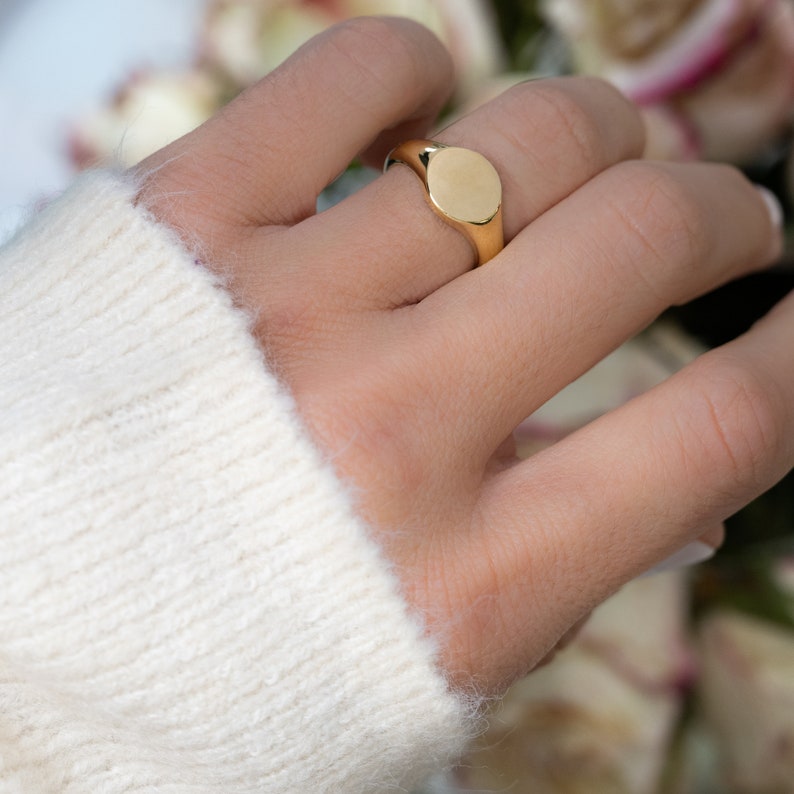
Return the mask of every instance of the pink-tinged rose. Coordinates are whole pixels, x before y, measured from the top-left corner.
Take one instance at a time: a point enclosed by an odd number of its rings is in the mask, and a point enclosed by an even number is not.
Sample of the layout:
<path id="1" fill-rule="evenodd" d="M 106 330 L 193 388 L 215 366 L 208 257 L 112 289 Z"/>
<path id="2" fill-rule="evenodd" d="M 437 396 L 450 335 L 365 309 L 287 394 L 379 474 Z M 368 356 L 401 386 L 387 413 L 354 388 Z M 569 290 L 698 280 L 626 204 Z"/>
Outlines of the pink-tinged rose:
<path id="1" fill-rule="evenodd" d="M 135 75 L 118 91 L 111 102 L 80 119 L 71 132 L 69 144 L 73 162 L 82 169 L 114 158 L 125 166 L 133 165 L 199 125 L 212 115 L 220 103 L 221 88 L 212 77 L 200 71 L 179 73 L 143 73 Z"/>
<path id="2" fill-rule="evenodd" d="M 740 614 L 724 613 L 710 617 L 700 632 L 701 670 L 699 695 L 705 717 L 716 738 L 720 755 L 719 769 L 724 773 L 723 791 L 745 794 L 765 794 L 791 792 L 794 779 L 794 637 L 789 630 Z"/>
<path id="3" fill-rule="evenodd" d="M 652 132 L 652 139 L 670 135 L 670 120 L 680 126 L 682 149 L 663 144 L 661 151 L 682 159 L 690 156 L 693 140 L 701 157 L 742 162 L 752 159 L 786 129 L 794 104 L 794 9 L 790 0 L 606 0 L 594 4 L 585 0 L 547 0 L 545 7 L 550 20 L 570 42 L 579 71 L 598 74 L 613 82 L 630 98 L 645 108 L 665 108 L 666 116 L 649 115 L 647 121 L 651 129 L 658 123 L 668 126 L 662 133 Z"/>
<path id="4" fill-rule="evenodd" d="M 750 161 L 787 129 L 794 109 L 794 7 L 789 0 L 777 0 L 761 11 L 755 27 L 750 29 L 750 39 L 734 51 L 714 77 L 705 80 L 690 94 L 682 93 L 675 104 L 699 133 L 703 155 L 710 159 L 741 163 Z"/>
<path id="5" fill-rule="evenodd" d="M 564 792 L 568 794 L 656 794 L 666 760 L 672 731 L 681 712 L 682 689 L 690 683 L 692 668 L 684 637 L 685 589 L 681 572 L 648 577 L 631 583 L 596 610 L 576 640 L 545 667 L 537 670 L 512 688 L 491 721 L 489 730 L 455 772 L 456 781 L 463 791 Z"/>
<path id="6" fill-rule="evenodd" d="M 504 54 L 489 4 L 483 0 L 215 0 L 208 11 L 202 50 L 204 59 L 240 86 L 248 85 L 268 73 L 311 37 L 336 22 L 362 15 L 394 15 L 412 18 L 432 30 L 450 50 L 456 67 L 458 91 L 464 95 L 481 80 L 501 70 L 504 64 Z"/>

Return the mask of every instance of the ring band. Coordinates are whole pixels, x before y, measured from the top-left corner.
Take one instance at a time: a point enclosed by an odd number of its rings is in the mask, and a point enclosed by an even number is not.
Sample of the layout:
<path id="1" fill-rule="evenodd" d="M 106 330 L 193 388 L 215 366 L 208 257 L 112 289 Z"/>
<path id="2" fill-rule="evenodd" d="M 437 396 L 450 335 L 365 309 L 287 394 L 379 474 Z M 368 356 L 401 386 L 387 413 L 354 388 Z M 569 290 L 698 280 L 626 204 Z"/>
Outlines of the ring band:
<path id="1" fill-rule="evenodd" d="M 477 265 L 482 265 L 501 251 L 504 246 L 501 205 L 502 197 L 501 182 L 493 165 L 482 155 L 472 150 L 450 146 L 430 140 L 410 140 L 399 145 L 387 156 L 383 171 L 398 163 L 410 167 L 423 183 L 428 204 L 442 220 L 463 233 L 472 245 L 477 255 Z"/>

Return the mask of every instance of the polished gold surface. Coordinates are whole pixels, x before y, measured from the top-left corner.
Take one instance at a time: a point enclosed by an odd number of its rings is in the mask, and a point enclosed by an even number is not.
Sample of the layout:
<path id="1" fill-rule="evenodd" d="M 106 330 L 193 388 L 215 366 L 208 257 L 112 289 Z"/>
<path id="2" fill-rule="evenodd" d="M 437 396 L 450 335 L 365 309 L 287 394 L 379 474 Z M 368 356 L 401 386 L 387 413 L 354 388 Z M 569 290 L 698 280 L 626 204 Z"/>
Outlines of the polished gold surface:
<path id="1" fill-rule="evenodd" d="M 476 152 L 463 148 L 449 147 L 438 149 L 430 155 L 427 171 L 427 186 L 431 200 L 444 213 L 453 219 L 468 223 L 483 224 L 489 222 L 499 209 L 501 202 L 501 186 L 498 174 L 488 160 Z"/>
<path id="2" fill-rule="evenodd" d="M 477 152 L 465 148 L 448 146 L 429 140 L 414 140 L 403 143 L 392 151 L 386 161 L 385 170 L 396 164 L 408 165 L 425 185 L 427 201 L 436 214 L 467 237 L 476 252 L 478 265 L 486 262 L 502 250 L 504 244 L 501 211 L 501 184 L 497 172 L 488 160 Z"/>

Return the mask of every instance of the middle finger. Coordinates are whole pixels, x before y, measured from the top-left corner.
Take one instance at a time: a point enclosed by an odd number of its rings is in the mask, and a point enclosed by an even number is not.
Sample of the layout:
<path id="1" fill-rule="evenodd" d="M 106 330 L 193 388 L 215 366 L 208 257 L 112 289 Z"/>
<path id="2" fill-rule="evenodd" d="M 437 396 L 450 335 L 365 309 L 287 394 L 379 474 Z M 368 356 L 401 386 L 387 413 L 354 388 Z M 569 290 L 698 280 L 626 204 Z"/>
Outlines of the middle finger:
<path id="1" fill-rule="evenodd" d="M 502 178 L 505 236 L 507 242 L 540 215 L 599 172 L 621 160 L 641 153 L 644 132 L 636 110 L 609 84 L 590 78 L 561 78 L 520 84 L 437 134 L 442 143 L 478 150 L 491 161 Z M 290 261 L 317 262 L 319 268 L 333 260 L 327 279 L 315 279 L 326 303 L 336 297 L 340 308 L 388 309 L 416 302 L 473 266 L 475 254 L 464 236 L 435 215 L 425 202 L 421 182 L 405 167 L 394 167 L 370 185 L 329 210 L 311 218 L 286 232 L 284 242 Z"/>

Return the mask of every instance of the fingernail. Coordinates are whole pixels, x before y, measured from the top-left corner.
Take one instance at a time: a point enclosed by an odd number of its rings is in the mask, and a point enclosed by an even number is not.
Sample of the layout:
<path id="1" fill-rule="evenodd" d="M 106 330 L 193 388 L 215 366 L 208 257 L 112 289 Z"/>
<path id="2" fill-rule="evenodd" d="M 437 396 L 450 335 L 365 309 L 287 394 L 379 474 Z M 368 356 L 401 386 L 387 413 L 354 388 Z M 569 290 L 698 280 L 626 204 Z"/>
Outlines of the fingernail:
<path id="1" fill-rule="evenodd" d="M 756 188 L 760 194 L 766 205 L 772 222 L 774 227 L 780 229 L 783 224 L 783 211 L 781 203 L 774 193 L 764 186 L 756 185 Z"/>
<path id="2" fill-rule="evenodd" d="M 715 553 L 715 549 L 711 546 L 700 541 L 696 541 L 689 544 L 644 573 L 643 576 L 653 575 L 654 574 L 696 564 L 704 561 L 712 557 Z"/>

